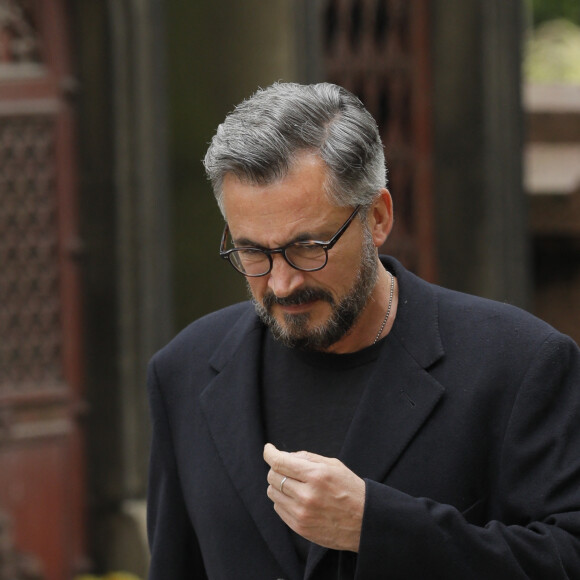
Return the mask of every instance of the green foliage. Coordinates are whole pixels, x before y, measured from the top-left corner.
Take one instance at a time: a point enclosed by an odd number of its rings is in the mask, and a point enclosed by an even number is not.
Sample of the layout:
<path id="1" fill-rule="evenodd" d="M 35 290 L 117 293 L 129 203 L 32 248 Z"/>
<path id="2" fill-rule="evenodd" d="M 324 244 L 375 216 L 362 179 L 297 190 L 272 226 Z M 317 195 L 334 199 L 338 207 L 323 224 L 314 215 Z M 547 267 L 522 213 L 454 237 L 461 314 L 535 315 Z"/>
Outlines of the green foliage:
<path id="1" fill-rule="evenodd" d="M 567 19 L 580 25 L 580 0 L 532 0 L 534 27 L 549 20 L 560 18 Z"/>

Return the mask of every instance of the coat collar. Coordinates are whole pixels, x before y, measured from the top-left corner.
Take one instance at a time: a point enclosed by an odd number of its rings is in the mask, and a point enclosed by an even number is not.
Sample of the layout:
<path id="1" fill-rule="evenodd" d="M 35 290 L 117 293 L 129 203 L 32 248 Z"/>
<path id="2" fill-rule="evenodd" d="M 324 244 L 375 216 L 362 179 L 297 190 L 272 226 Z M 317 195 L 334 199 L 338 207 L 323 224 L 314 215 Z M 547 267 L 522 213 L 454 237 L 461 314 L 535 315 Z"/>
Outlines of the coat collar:
<path id="1" fill-rule="evenodd" d="M 396 276 L 399 286 L 399 299 L 396 318 L 392 331 L 398 338 L 401 344 L 420 367 L 427 369 L 444 355 L 444 350 L 439 331 L 439 315 L 438 300 L 435 286 L 424 281 L 407 270 L 395 259 L 388 257 L 382 257 L 381 260 L 384 266 Z"/>
<path id="2" fill-rule="evenodd" d="M 435 287 L 414 276 L 392 258 L 382 258 L 383 263 L 397 278 L 399 286 L 399 301 L 396 319 L 376 366 L 376 370 L 363 396 L 345 440 L 340 459 L 361 477 L 383 482 L 408 444 L 425 423 L 443 393 L 443 388 L 426 370 L 445 354 L 439 334 L 437 297 Z M 261 366 L 261 351 L 264 329 L 250 307 L 225 336 L 209 363 L 219 372 L 201 394 L 201 403 L 220 456 L 235 486 L 268 546 L 283 567 L 289 578 L 302 578 L 300 567 L 286 527 L 274 511 L 266 495 L 268 467 L 261 457 L 265 440 L 262 424 L 259 381 Z M 328 550 L 314 545 L 309 554 L 305 578 L 309 578 Z"/>

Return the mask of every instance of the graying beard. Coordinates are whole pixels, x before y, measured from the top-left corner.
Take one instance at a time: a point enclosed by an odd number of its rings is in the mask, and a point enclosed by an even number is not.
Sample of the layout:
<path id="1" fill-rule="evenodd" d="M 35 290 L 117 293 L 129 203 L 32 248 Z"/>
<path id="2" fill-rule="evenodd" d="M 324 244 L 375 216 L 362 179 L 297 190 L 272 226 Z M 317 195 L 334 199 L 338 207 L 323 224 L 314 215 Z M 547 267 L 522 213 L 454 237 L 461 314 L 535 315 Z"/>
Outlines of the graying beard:
<path id="1" fill-rule="evenodd" d="M 364 309 L 365 305 L 378 277 L 375 249 L 370 232 L 365 226 L 363 252 L 360 267 L 351 292 L 336 306 L 332 306 L 332 314 L 327 322 L 308 331 L 309 312 L 292 315 L 285 313 L 284 317 L 287 327 L 280 325 L 276 319 L 268 313 L 265 307 L 254 299 L 250 289 L 250 294 L 257 313 L 264 324 L 269 327 L 274 338 L 289 348 L 298 348 L 304 350 L 324 350 L 348 334 Z"/>

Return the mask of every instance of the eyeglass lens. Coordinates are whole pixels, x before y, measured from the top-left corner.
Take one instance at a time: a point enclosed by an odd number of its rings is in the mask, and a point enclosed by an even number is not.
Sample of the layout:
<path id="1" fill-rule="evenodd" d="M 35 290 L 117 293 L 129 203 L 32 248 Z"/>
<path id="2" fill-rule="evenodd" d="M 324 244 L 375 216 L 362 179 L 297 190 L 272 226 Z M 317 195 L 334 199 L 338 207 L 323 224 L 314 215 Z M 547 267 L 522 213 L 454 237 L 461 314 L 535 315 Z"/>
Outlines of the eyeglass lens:
<path id="1" fill-rule="evenodd" d="M 290 265 L 300 270 L 309 271 L 313 271 L 324 267 L 327 259 L 326 252 L 323 248 L 316 244 L 294 244 L 287 247 L 281 252 Z M 270 259 L 267 253 L 259 249 L 252 248 L 248 249 L 241 248 L 230 252 L 230 259 L 234 265 L 241 273 L 252 276 L 257 276 L 266 274 L 270 269 Z"/>

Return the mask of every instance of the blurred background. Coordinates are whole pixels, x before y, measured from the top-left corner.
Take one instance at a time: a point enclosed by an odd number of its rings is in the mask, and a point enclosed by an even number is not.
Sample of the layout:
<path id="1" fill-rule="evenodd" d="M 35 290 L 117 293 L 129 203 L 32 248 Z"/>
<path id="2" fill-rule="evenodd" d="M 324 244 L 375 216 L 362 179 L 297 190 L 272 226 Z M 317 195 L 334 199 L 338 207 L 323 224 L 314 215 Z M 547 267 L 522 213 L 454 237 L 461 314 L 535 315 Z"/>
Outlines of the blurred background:
<path id="1" fill-rule="evenodd" d="M 217 255 L 223 225 L 200 162 L 217 124 L 243 98 L 274 81 L 335 82 L 355 92 L 377 119 L 385 146 L 397 223 L 384 249 L 421 276 L 443 285 L 523 306 L 580 341 L 580 4 L 575 0 L 270 0 L 0 0 L 0 579 L 69 580 L 81 574 L 120 570 L 146 577 L 145 502 L 149 432 L 144 373 L 149 356 L 181 328 L 203 314 L 246 297 L 243 284 Z"/>

